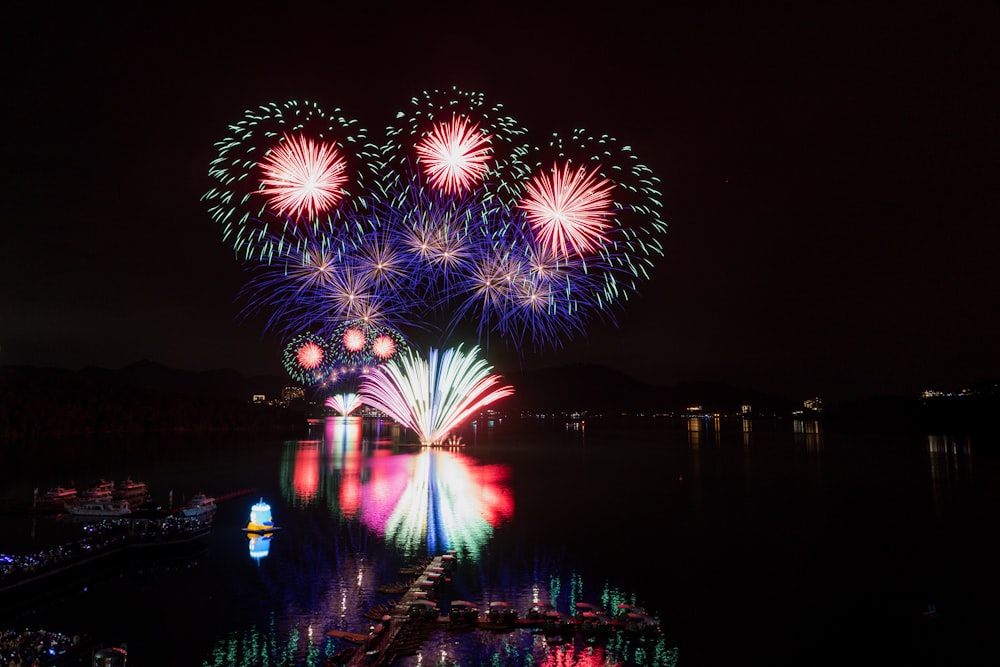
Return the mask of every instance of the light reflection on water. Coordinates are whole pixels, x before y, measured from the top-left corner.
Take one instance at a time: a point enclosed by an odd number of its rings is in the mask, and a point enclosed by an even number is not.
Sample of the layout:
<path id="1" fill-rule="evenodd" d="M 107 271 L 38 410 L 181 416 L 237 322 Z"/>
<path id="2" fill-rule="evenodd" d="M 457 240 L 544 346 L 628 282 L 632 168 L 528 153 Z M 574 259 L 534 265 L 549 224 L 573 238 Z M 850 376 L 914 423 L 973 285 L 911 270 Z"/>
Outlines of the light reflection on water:
<path id="1" fill-rule="evenodd" d="M 425 450 L 404 446 L 398 428 L 368 420 L 330 419 L 300 440 L 212 441 L 192 447 L 171 441 L 20 454 L 0 476 L 11 497 L 30 498 L 32 487 L 90 478 L 131 476 L 149 482 L 159 499 L 173 489 L 177 498 L 201 489 L 216 495 L 253 486 L 253 493 L 220 503 L 207 550 L 188 560 L 139 563 L 129 570 L 104 573 L 8 619 L 17 626 L 93 634 L 112 644 L 128 642 L 130 665 L 246 665 L 312 667 L 349 644 L 325 631 L 366 632 L 371 622 L 362 612 L 399 597 L 378 592 L 379 586 L 404 579 L 398 569 L 427 554 L 454 547 L 460 551 L 458 571 L 438 596 L 444 611 L 450 600 L 508 601 L 523 613 L 534 601 L 547 600 L 566 613 L 585 601 L 613 611 L 620 604 L 639 604 L 662 621 L 666 635 L 655 642 L 615 635 L 603 641 L 551 642 L 537 632 L 438 631 L 417 655 L 399 659 L 397 667 L 433 665 L 622 665 L 727 664 L 773 660 L 772 664 L 844 664 L 854 650 L 841 640 L 844 621 L 884 664 L 915 664 L 933 649 L 952 654 L 975 642 L 942 644 L 922 622 L 929 603 L 964 628 L 986 604 L 982 574 L 998 554 L 975 539 L 995 528 L 997 466 L 992 447 L 954 436 L 847 434 L 784 421 L 686 419 L 621 426 L 588 416 L 585 435 L 562 424 L 483 426 L 466 435 L 466 448 Z M 36 545 L 71 527 L 53 518 L 1 515 L 6 546 Z M 262 496 L 272 507 L 277 530 L 259 559 L 244 532 L 250 506 Z M 123 608 L 122 599 L 142 599 L 142 615 Z M 783 638 L 763 646 L 765 636 Z"/>
<path id="2" fill-rule="evenodd" d="M 299 509 L 323 510 L 336 524 L 356 520 L 398 558 L 408 562 L 454 549 L 460 562 L 452 583 L 439 593 L 444 614 L 450 598 L 474 599 L 484 607 L 492 600 L 510 601 L 522 614 L 537 600 L 564 601 L 567 610 L 583 600 L 592 600 L 612 615 L 618 604 L 636 604 L 636 597 L 610 586 L 588 591 L 579 572 L 565 572 L 565 562 L 538 562 L 524 573 L 513 575 L 509 571 L 494 582 L 483 576 L 484 553 L 496 531 L 514 518 L 515 506 L 509 465 L 481 463 L 460 448 L 400 448 L 397 437 L 379 438 L 384 428 L 374 421 L 355 417 L 327 417 L 320 440 L 286 441 L 281 458 L 280 491 L 287 510 Z M 293 598 L 286 598 L 291 608 L 270 615 L 264 628 L 259 625 L 221 637 L 204 665 L 315 665 L 346 644 L 323 634 L 328 628 L 362 633 L 369 620 L 353 618 L 348 610 L 384 604 L 385 597 L 372 592 L 380 582 L 368 572 L 366 560 L 341 552 L 327 590 L 312 602 L 306 619 Z M 492 664 L 583 665 L 638 664 L 660 667 L 676 663 L 676 649 L 669 646 L 665 637 L 547 638 L 539 630 L 528 628 L 505 632 L 444 630 L 431 636 L 416 656 L 399 658 L 395 664 Z M 273 550 L 282 550 L 282 568 L 287 580 L 310 579 L 304 572 L 295 575 L 282 543 L 289 535 L 275 535 L 272 548 L 250 555 L 258 563 Z"/>

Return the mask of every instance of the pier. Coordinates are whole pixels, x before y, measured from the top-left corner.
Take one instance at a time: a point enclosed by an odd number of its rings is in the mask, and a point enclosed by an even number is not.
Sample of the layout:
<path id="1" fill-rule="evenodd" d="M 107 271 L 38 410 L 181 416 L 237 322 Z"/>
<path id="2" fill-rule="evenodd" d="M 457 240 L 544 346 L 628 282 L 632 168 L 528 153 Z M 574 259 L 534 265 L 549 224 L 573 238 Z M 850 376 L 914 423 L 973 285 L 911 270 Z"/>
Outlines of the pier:
<path id="1" fill-rule="evenodd" d="M 444 555 L 435 557 L 413 570 L 416 575 L 398 602 L 384 611 L 380 621 L 366 634 L 335 630 L 326 631 L 326 635 L 341 638 L 358 646 L 343 649 L 323 662 L 324 667 L 355 667 L 368 666 L 389 667 L 399 658 L 418 653 L 427 639 L 436 631 L 455 628 L 464 629 L 471 627 L 489 631 L 514 631 L 525 628 L 539 629 L 548 637 L 572 637 L 578 634 L 590 638 L 607 637 L 619 632 L 644 640 L 661 638 L 662 634 L 658 621 L 638 606 L 619 603 L 615 618 L 609 618 L 597 605 L 577 601 L 575 615 L 571 617 L 556 611 L 550 603 L 533 606 L 527 618 L 520 618 L 516 610 L 506 602 L 496 600 L 490 604 L 486 616 L 467 620 L 459 620 L 442 613 L 433 597 L 441 584 L 457 567 L 455 551 L 449 551 Z M 377 616 L 366 616 L 375 622 Z"/>
<path id="2" fill-rule="evenodd" d="M 428 595 L 439 583 L 446 573 L 453 571 L 456 564 L 454 552 L 432 558 L 394 606 L 368 636 L 329 630 L 327 635 L 340 637 L 360 645 L 346 661 L 327 663 L 358 667 L 364 665 L 388 667 L 399 657 L 417 652 L 420 646 L 438 626 L 437 605 L 428 599 Z M 424 607 L 431 607 L 434 611 L 432 620 L 424 614 Z"/>

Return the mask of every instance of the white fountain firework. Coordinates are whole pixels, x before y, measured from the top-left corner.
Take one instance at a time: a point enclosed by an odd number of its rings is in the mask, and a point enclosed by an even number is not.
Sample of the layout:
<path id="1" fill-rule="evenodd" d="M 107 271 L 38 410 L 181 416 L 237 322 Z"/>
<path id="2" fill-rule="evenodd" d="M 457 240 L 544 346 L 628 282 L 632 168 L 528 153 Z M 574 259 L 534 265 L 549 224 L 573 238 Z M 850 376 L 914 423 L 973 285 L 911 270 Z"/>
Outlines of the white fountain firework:
<path id="1" fill-rule="evenodd" d="M 442 351 L 430 348 L 426 361 L 413 349 L 379 367 L 363 378 L 359 390 L 364 403 L 382 411 L 401 424 L 415 431 L 422 445 L 437 445 L 443 443 L 454 429 L 476 411 L 498 400 L 513 394 L 513 386 L 500 386 L 501 376 L 491 374 L 492 367 L 479 357 L 479 348 L 475 345 L 467 355 L 460 346 Z"/>

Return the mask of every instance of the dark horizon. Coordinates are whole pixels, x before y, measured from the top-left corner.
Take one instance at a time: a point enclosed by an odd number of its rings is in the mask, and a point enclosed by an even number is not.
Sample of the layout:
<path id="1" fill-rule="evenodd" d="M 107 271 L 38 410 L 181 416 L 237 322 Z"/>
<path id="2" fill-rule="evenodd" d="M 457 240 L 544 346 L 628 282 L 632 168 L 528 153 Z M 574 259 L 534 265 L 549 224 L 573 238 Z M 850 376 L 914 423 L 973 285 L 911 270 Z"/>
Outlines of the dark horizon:
<path id="1" fill-rule="evenodd" d="M 571 4 L 445 8 L 304 6 L 293 20 L 329 28 L 289 49 L 266 37 L 288 17 L 214 7 L 73 8 L 53 14 L 25 3 L 9 10 L 10 114 L 8 223 L 0 250 L 3 296 L 0 300 L 0 366 L 121 368 L 143 358 L 193 372 L 232 367 L 245 375 L 283 376 L 283 341 L 257 317 L 242 321 L 240 293 L 249 277 L 201 201 L 217 143 L 247 110 L 272 102 L 306 99 L 343 112 L 376 135 L 425 89 L 476 91 L 518 120 L 536 141 L 582 128 L 626 143 L 659 180 L 666 228 L 664 252 L 635 296 L 575 336 L 553 336 L 549 350 L 513 350 L 496 338 L 480 343 L 490 364 L 501 374 L 582 363 L 607 366 L 646 383 L 719 382 L 797 398 L 817 396 L 831 402 L 874 396 L 912 396 L 928 389 L 951 391 L 1000 376 L 1000 324 L 996 165 L 1000 135 L 996 125 L 999 7 L 961 1 L 944 6 L 838 5 L 643 7 L 624 3 L 597 10 Z"/>
<path id="2" fill-rule="evenodd" d="M 748 403 L 769 412 L 784 414 L 801 409 L 807 402 L 818 406 L 811 414 L 836 411 L 839 407 L 891 400 L 912 402 L 929 398 L 947 399 L 974 395 L 995 401 L 1000 395 L 1000 378 L 984 378 L 954 387 L 927 388 L 911 394 L 868 394 L 835 399 L 819 395 L 793 396 L 752 385 L 742 385 L 710 380 L 687 380 L 670 383 L 652 383 L 610 366 L 585 362 L 575 362 L 565 365 L 544 367 L 501 374 L 501 385 L 510 384 L 515 387 L 514 397 L 506 402 L 524 406 L 534 401 L 549 403 L 548 397 L 568 397 L 563 409 L 583 408 L 594 410 L 603 404 L 639 410 L 662 408 L 675 410 L 706 401 L 705 410 L 737 413 L 740 406 Z M 159 390 L 178 391 L 197 397 L 249 400 L 252 395 L 263 394 L 270 400 L 278 399 L 285 389 L 296 387 L 304 390 L 305 399 L 315 402 L 332 392 L 321 388 L 309 387 L 282 374 L 246 374 L 234 368 L 193 370 L 169 366 L 150 359 L 141 359 L 117 368 L 90 365 L 77 369 L 31 365 L 0 365 L 0 371 L 12 372 L 8 377 L 28 377 L 32 375 L 66 374 Z M 207 380 L 208 386 L 198 386 Z"/>

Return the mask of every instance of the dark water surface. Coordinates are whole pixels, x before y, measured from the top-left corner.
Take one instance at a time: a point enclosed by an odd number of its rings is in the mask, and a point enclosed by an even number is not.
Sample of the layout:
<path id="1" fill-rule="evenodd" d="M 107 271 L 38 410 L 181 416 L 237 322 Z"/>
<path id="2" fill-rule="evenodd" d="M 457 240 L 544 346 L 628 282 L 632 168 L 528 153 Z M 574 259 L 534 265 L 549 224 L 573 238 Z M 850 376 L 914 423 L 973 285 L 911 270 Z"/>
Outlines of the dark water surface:
<path id="1" fill-rule="evenodd" d="M 221 502 L 206 547 L 194 556 L 123 563 L 23 606 L 1 612 L 0 627 L 30 627 L 89 636 L 109 645 L 127 644 L 130 667 L 169 665 L 314 666 L 349 643 L 323 634 L 330 629 L 366 632 L 372 623 L 361 612 L 395 598 L 376 587 L 404 580 L 398 568 L 450 548 L 458 551 L 459 569 L 438 595 L 442 609 L 452 599 L 511 602 L 523 613 L 534 600 L 545 600 L 568 614 L 582 600 L 615 612 L 618 603 L 638 604 L 660 620 L 665 634 L 658 640 L 625 638 L 549 644 L 540 632 L 437 631 L 418 654 L 396 661 L 399 667 L 431 665 L 954 665 L 993 664 L 986 640 L 994 634 L 1000 480 L 996 438 L 825 432 L 822 424 L 786 421 L 590 419 L 585 425 L 514 420 L 468 428 L 462 448 L 425 450 L 400 445 L 399 430 L 359 419 L 330 418 L 301 440 L 219 437 L 6 445 L 0 477 L 0 498 L 28 502 L 34 488 L 130 477 L 148 483 L 158 504 L 179 503 L 199 491 L 232 498 Z M 64 518 L 5 513 L 0 553 L 28 553 L 79 535 L 80 526 Z M 251 543 L 244 531 L 251 505 L 261 498 L 271 505 L 277 531 L 268 542 Z"/>

